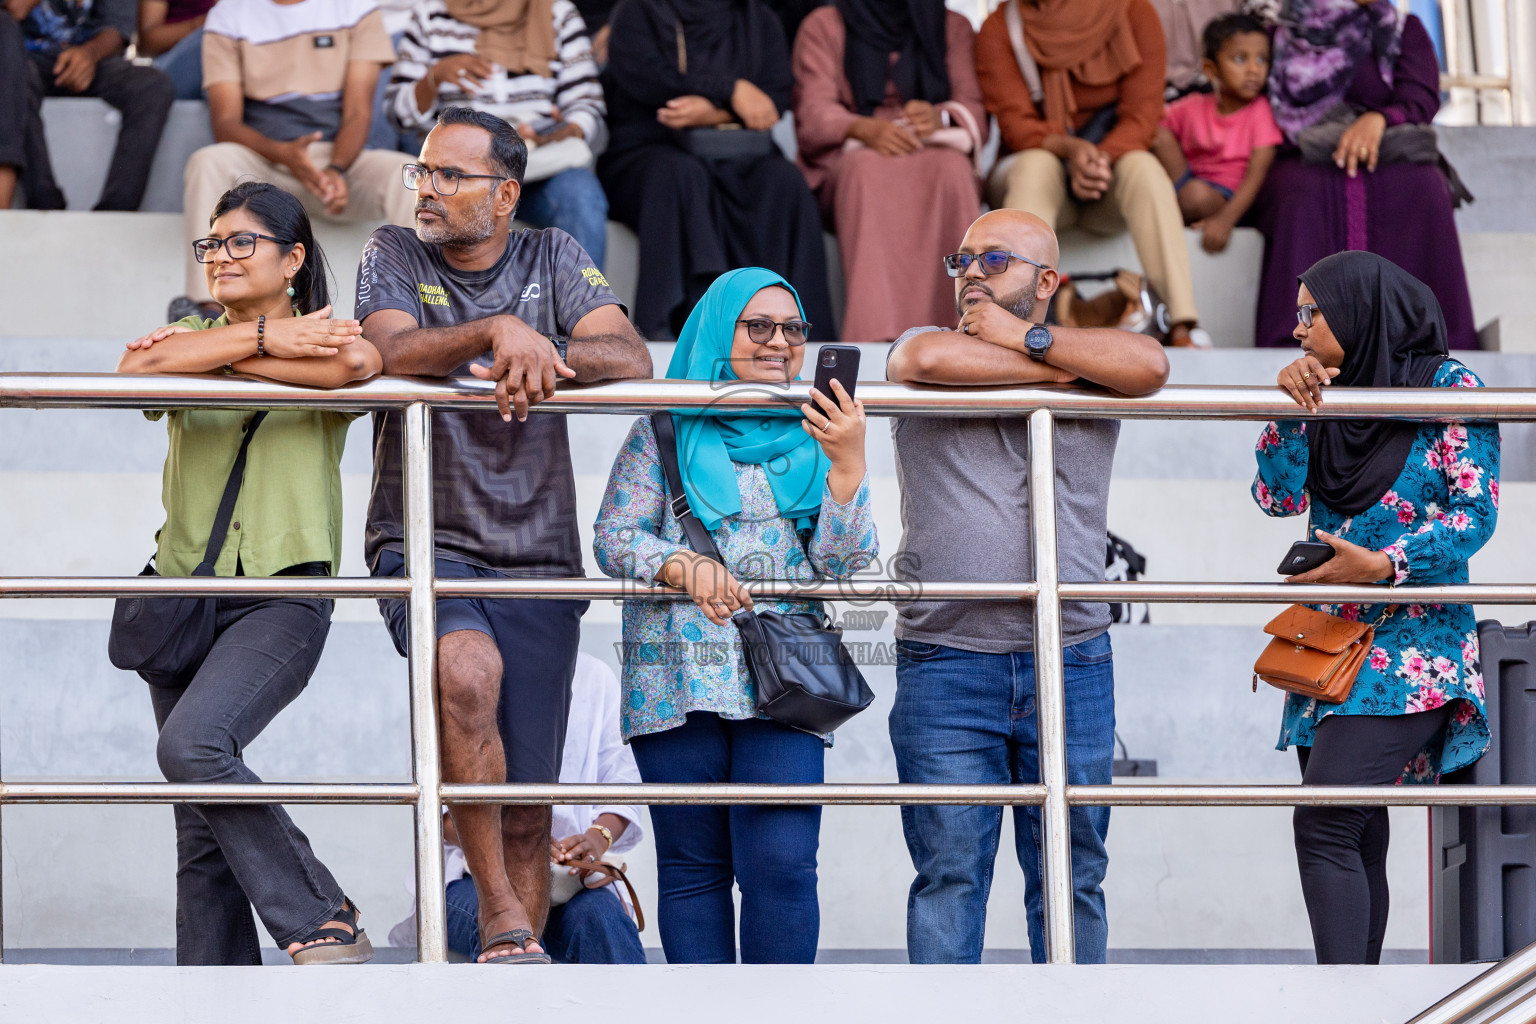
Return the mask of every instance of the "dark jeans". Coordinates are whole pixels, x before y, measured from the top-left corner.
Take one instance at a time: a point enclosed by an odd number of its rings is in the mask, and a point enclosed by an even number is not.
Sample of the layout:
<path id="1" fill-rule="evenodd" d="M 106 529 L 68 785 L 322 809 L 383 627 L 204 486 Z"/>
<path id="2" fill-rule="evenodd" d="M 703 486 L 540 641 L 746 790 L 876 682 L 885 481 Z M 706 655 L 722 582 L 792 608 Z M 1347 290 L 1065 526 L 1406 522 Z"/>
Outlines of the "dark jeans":
<path id="1" fill-rule="evenodd" d="M 1390 836 L 1388 810 L 1385 806 L 1365 807 L 1297 806 L 1292 818 L 1299 871 L 1319 964 L 1379 964 L 1389 910 L 1389 893 L 1386 864 Z M 1380 785 L 1395 782 L 1418 752 L 1447 727 L 1451 704 L 1430 711 L 1392 716 L 1330 714 L 1317 725 L 1313 747 L 1297 746 L 1305 785 Z"/>
<path id="2" fill-rule="evenodd" d="M 565 904 L 551 907 L 541 941 L 543 947 L 557 963 L 610 964 L 645 964 L 646 959 L 635 922 L 629 916 L 619 898 L 611 888 L 581 890 Z M 448 946 L 454 951 L 470 958 L 477 958 L 481 950 L 478 923 L 478 897 L 473 879 L 467 875 L 447 885 L 446 893 Z"/>
<path id="3" fill-rule="evenodd" d="M 260 965 L 259 940 L 251 913 L 252 904 L 280 948 L 306 936 L 335 915 L 345 899 L 340 886 L 314 854 L 307 839 L 280 805 L 176 805 L 177 849 L 177 965 Z M 260 783 L 240 755 L 274 717 L 303 691 L 321 655 L 331 619 L 330 600 L 244 597 L 218 600 L 217 639 L 210 654 L 183 686 L 149 687 L 159 731 L 156 759 L 167 781 L 182 783 Z"/>
<path id="4" fill-rule="evenodd" d="M 819 934 L 816 862 L 822 808 L 815 806 L 657 806 L 651 810 L 658 865 L 658 917 L 662 945 L 669 963 L 736 963 L 736 932 L 732 882 L 741 890 L 741 960 L 745 963 L 814 963 Z M 818 737 L 766 720 L 729 721 L 709 712 L 692 712 L 683 725 L 666 731 L 634 737 L 630 744 L 643 780 L 648 783 L 751 783 L 818 784 L 824 781 L 824 744 Z"/>
<path id="5" fill-rule="evenodd" d="M 986 654 L 927 643 L 897 641 L 897 693 L 888 723 L 901 783 L 1032 784 L 1040 781 L 1033 653 Z M 996 806 L 923 806 L 902 807 L 904 834 L 916 872 L 908 898 L 907 940 L 912 963 L 980 963 L 987 906 L 1000 837 L 1003 808 Z M 1113 654 L 1108 632 L 1064 649 L 1067 783 L 1105 785 L 1112 781 L 1114 722 Z M 1108 807 L 1073 807 L 1069 816 L 1076 963 L 1104 963 L 1107 944 L 1107 916 L 1101 884 L 1107 870 Z M 1040 808 L 1014 807 L 1015 851 L 1026 882 L 1025 905 L 1032 957 L 1037 963 L 1045 960 Z"/>
<path id="6" fill-rule="evenodd" d="M 66 202 L 53 177 L 39 109 L 45 96 L 83 96 L 101 98 L 121 113 L 121 124 L 103 190 L 95 210 L 137 211 L 147 187 L 151 166 L 175 96 L 175 86 L 166 74 L 153 68 L 135 66 L 122 57 L 111 57 L 99 63 L 91 84 L 79 95 L 54 86 L 52 69 L 58 55 L 26 52 L 21 28 L 13 17 L 0 17 L 0 166 L 16 166 L 31 209 L 63 209 Z"/>

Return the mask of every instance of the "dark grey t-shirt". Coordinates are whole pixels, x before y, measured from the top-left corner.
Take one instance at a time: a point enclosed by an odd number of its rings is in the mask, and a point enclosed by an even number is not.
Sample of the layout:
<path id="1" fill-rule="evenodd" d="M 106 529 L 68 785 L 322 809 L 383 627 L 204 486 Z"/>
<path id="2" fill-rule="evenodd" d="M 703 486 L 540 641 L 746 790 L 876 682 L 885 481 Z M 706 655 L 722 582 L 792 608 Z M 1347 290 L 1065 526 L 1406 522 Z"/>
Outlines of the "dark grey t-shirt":
<path id="1" fill-rule="evenodd" d="M 897 564 L 903 577 L 921 580 L 1014 582 L 1033 579 L 1030 516 L 1028 418 L 951 418 L 915 416 L 891 419 L 904 532 Z M 1095 582 L 1104 580 L 1108 492 L 1119 427 L 1118 420 L 1059 420 L 1055 424 L 1058 560 L 1061 581 Z M 986 653 L 1005 653 L 1033 650 L 1033 603 L 1021 601 L 995 602 L 956 601 L 898 604 L 896 638 Z M 1069 646 L 1092 638 L 1107 629 L 1111 620 L 1107 604 L 1063 604 L 1063 643 Z M 926 326 L 903 333 L 891 351 L 914 335 L 950 329 Z"/>
<path id="2" fill-rule="evenodd" d="M 436 411 L 432 417 L 435 537 L 438 555 L 520 576 L 550 577 L 583 575 L 567 429 L 564 415 L 534 411 L 524 423 L 504 423 L 494 408 L 481 412 Z M 591 259 L 574 239 L 559 229 L 514 231 L 505 254 L 486 271 L 466 272 L 449 267 L 436 246 L 421 242 L 410 229 L 392 225 L 379 228 L 366 244 L 358 272 L 356 317 L 360 320 L 383 308 L 409 312 L 422 327 L 442 327 L 511 312 L 542 333 L 569 334 L 582 317 L 600 306 L 619 303 Z M 403 527 L 401 413 L 375 413 L 374 472 L 365 541 L 365 557 L 375 568 L 380 550 L 403 552 Z M 454 376 L 469 376 L 468 362 L 454 371 Z M 489 350 L 474 362 L 490 364 Z"/>

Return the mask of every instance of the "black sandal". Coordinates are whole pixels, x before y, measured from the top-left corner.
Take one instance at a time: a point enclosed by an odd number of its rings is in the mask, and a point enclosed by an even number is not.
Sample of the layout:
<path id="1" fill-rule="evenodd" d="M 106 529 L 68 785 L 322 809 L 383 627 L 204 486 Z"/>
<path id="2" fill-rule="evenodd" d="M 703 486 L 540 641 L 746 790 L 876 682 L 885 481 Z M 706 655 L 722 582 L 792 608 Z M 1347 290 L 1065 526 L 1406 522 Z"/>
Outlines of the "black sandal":
<path id="1" fill-rule="evenodd" d="M 351 931 L 335 928 L 320 928 L 299 941 L 314 945 L 305 945 L 291 954 L 295 965 L 330 964 L 361 964 L 370 961 L 374 955 L 374 950 L 364 931 L 358 927 L 358 910 L 348 898 L 331 919 L 347 926 Z M 316 940 L 335 939 L 331 943 Z"/>
<path id="2" fill-rule="evenodd" d="M 543 945 L 529 929 L 516 929 L 500 933 L 482 941 L 482 952 L 487 951 L 501 945 L 511 945 L 522 951 L 521 953 L 487 958 L 481 962 L 485 964 L 516 964 L 521 963 L 552 964 L 552 959 L 547 952 L 529 953 L 526 946 L 531 942 Z"/>

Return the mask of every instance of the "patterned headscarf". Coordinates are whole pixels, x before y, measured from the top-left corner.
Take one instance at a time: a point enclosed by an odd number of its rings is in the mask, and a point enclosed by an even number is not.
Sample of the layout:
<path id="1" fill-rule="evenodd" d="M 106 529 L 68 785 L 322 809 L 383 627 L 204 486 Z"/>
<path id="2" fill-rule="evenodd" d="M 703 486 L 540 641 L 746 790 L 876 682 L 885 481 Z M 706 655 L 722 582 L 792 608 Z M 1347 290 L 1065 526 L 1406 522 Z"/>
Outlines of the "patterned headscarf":
<path id="1" fill-rule="evenodd" d="M 1343 100 L 1362 61 L 1374 56 L 1383 80 L 1390 86 L 1401 49 L 1402 26 L 1391 0 L 1380 0 L 1364 5 L 1352 0 L 1289 0 L 1275 36 L 1269 95 L 1275 119 L 1289 140 L 1294 142 L 1301 131 L 1321 121 L 1325 115 Z"/>

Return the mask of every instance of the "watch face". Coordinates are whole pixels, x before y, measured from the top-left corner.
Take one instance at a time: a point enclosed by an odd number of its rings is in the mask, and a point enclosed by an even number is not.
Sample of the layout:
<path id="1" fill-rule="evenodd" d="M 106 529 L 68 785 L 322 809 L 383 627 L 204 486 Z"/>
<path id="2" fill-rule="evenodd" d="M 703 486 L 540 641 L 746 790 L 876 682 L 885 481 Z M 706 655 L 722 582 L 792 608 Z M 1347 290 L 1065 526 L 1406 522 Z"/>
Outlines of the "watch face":
<path id="1" fill-rule="evenodd" d="M 1033 327 L 1027 332 L 1025 341 L 1027 348 L 1032 355 L 1043 355 L 1051 346 L 1053 339 L 1048 329 L 1038 325 Z"/>

